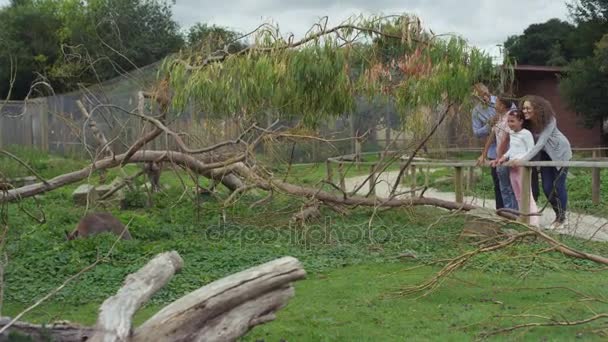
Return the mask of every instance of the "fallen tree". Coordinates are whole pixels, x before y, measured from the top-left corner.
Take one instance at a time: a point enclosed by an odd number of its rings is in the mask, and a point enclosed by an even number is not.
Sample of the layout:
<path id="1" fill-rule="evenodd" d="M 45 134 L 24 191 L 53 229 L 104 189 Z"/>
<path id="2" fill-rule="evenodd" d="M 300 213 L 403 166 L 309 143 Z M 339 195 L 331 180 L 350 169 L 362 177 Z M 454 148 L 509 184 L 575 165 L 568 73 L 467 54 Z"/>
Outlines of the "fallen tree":
<path id="1" fill-rule="evenodd" d="M 36 340 L 51 337 L 55 340 L 67 342 L 88 340 L 98 342 L 125 341 L 234 341 L 256 326 L 275 319 L 275 312 L 283 308 L 294 294 L 293 282 L 304 279 L 306 273 L 297 259 L 290 257 L 283 257 L 229 276 L 206 285 L 166 306 L 136 329 L 132 325 L 132 317 L 151 297 L 155 293 L 169 282 L 173 275 L 183 267 L 183 260 L 176 251 L 159 254 L 138 271 L 126 277 L 124 284 L 115 296 L 109 298 L 101 305 L 97 323 L 93 328 L 67 322 L 39 325 L 22 322 L 14 322 L 9 318 L 0 318 L 0 339 L 8 339 L 10 333 L 24 335 Z"/>
<path id="2" fill-rule="evenodd" d="M 245 155 L 238 156 L 219 162 L 206 162 L 204 157 L 196 158 L 190 155 L 178 152 L 166 151 L 138 151 L 130 157 L 130 163 L 139 163 L 155 161 L 161 161 L 169 162 L 181 165 L 197 173 L 206 177 L 220 182 L 232 190 L 234 190 L 242 186 L 242 182 L 234 175 L 222 168 L 245 159 Z M 127 155 L 126 153 L 111 158 L 107 158 L 97 161 L 83 169 L 55 177 L 43 183 L 37 183 L 6 191 L 0 194 L 0 203 L 14 201 L 44 193 L 71 184 L 84 180 L 98 170 L 104 170 L 120 166 L 121 163 Z"/>
<path id="3" fill-rule="evenodd" d="M 179 54 L 163 63 L 160 74 L 164 76 L 158 91 L 149 96 L 161 105 L 161 116 L 144 115 L 143 94 L 137 112 L 122 110 L 153 126 L 151 131 L 143 131 L 136 141 L 128 143 L 126 153 L 95 161 L 85 168 L 34 184 L 4 191 L 0 195 L 0 204 L 17 201 L 84 180 L 95 172 L 123 166 L 129 163 L 168 162 L 223 184 L 232 192 L 226 203 L 251 189 L 262 189 L 270 192 L 269 196 L 252 205 L 267 203 L 275 192 L 290 195 L 311 204 L 293 217 L 301 222 L 319 215 L 320 204 L 342 211 L 359 207 L 378 208 L 402 208 L 416 206 L 432 206 L 452 211 L 471 211 L 479 207 L 465 203 L 457 203 L 433 198 L 397 196 L 397 188 L 409 164 L 426 145 L 446 118 L 453 113 L 470 111 L 472 103 L 469 94 L 472 85 L 480 79 L 498 79 L 489 57 L 474 49 L 469 49 L 464 41 L 454 38 L 443 41 L 431 33 L 423 32 L 416 17 L 393 16 L 356 20 L 329 29 L 321 22 L 302 40 L 282 39 L 275 28 L 263 26 L 253 32 L 256 43 L 234 54 L 224 50 L 201 57 L 197 52 Z M 415 146 L 392 188 L 390 198 L 358 196 L 328 182 L 334 191 L 314 186 L 307 187 L 289 183 L 264 170 L 252 151 L 263 138 L 282 138 L 293 144 L 300 139 L 328 142 L 319 137 L 254 126 L 259 135 L 253 142 L 242 139 L 252 128 L 244 131 L 237 139 L 201 148 L 190 148 L 181 138 L 182 134 L 171 130 L 167 123 L 176 118 L 169 109 L 181 109 L 196 103 L 196 110 L 215 115 L 226 121 L 238 118 L 247 123 L 273 119 L 293 119 L 295 113 L 299 121 L 294 130 L 318 123 L 337 113 L 348 113 L 353 111 L 353 98 L 364 94 L 394 96 L 398 114 L 410 113 L 407 122 L 424 122 L 430 125 L 428 132 Z M 279 264 L 222 281 L 195 292 L 168 306 L 132 333 L 130 318 L 171 273 L 158 274 L 156 285 L 135 280 L 125 286 L 146 288 L 140 292 L 128 295 L 128 307 L 122 307 L 118 299 L 132 292 L 128 287 L 119 292 L 106 313 L 120 308 L 119 321 L 101 314 L 96 328 L 77 328 L 79 333 L 101 340 L 147 340 L 159 338 L 170 340 L 233 340 L 255 325 L 273 318 L 272 312 L 279 309 L 294 292 L 286 283 L 303 277 L 303 270 L 290 259 Z M 607 258 L 571 249 L 539 230 L 526 226 L 530 231 L 497 244 L 483 247 L 477 253 L 491 252 L 520 241 L 526 236 L 539 236 L 555 250 L 570 256 L 607 264 Z M 176 151 L 141 150 L 163 134 L 177 144 Z M 425 115 L 412 110 L 422 107 L 437 110 L 438 120 L 410 116 Z M 475 253 L 448 264 L 450 273 L 460 267 Z M 378 163 L 375 173 L 385 171 L 396 158 Z M 240 148 L 227 154 L 215 153 L 222 147 L 236 145 Z M 90 125 L 101 144 L 107 145 L 96 125 Z M 97 108 L 117 106 L 106 104 L 91 109 L 88 116 L 91 124 Z M 418 134 L 426 131 L 427 127 L 403 127 Z M 12 326 L 30 330 L 36 327 L 25 323 Z M 362 37 L 372 37 L 370 46 L 358 40 Z M 502 212 L 498 214 L 511 219 L 518 218 L 513 214 Z M 64 326 L 57 326 L 58 331 L 67 332 Z M 389 56 L 378 52 L 396 51 Z M 369 58 L 363 64 L 360 59 L 361 55 Z M 365 180 L 377 183 L 376 176 Z M 354 73 L 354 65 L 362 65 Z M 78 336 L 73 328 L 70 336 Z"/>

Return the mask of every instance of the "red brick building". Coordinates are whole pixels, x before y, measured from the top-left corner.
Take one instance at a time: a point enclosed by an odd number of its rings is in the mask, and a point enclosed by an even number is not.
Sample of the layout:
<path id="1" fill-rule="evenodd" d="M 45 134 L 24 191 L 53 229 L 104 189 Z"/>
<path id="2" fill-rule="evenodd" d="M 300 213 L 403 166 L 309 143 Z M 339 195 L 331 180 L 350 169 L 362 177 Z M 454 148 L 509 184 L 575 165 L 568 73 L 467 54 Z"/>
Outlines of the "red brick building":
<path id="1" fill-rule="evenodd" d="M 517 65 L 515 68 L 515 93 L 517 97 L 528 95 L 538 95 L 543 97 L 550 101 L 556 113 L 557 124 L 559 128 L 569 140 L 573 147 L 596 147 L 601 146 L 601 129 L 599 125 L 591 129 L 584 128 L 579 122 L 580 118 L 575 112 L 569 110 L 559 94 L 559 75 L 563 72 L 562 68 L 558 67 L 523 65 Z"/>

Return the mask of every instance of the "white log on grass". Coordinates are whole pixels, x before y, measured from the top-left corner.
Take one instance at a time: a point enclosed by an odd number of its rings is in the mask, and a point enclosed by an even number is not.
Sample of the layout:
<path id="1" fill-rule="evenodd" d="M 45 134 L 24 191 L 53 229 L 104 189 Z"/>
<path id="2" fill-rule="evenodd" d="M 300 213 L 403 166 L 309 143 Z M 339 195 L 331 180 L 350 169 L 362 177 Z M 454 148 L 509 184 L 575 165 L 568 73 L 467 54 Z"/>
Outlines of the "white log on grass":
<path id="1" fill-rule="evenodd" d="M 93 329 L 68 322 L 61 322 L 50 324 L 40 325 L 17 321 L 10 326 L 8 330 L 0 334 L 0 342 L 9 341 L 16 341 L 20 340 L 18 336 L 24 336 L 33 341 L 49 341 L 76 342 L 87 341 L 93 334 Z M 13 320 L 8 317 L 0 317 L 0 328 L 5 326 Z M 25 341 L 27 339 L 20 339 Z"/>
<path id="2" fill-rule="evenodd" d="M 163 309 L 135 330 L 132 341 L 234 341 L 255 326 L 274 319 L 274 312 L 284 307 L 294 293 L 291 283 L 304 278 L 306 274 L 300 262 L 292 257 L 284 257 L 267 263 L 229 276 L 207 285 L 177 300 Z"/>
<path id="3" fill-rule="evenodd" d="M 55 340 L 68 342 L 79 341 L 233 341 L 247 333 L 253 327 L 275 319 L 275 312 L 285 306 L 294 293 L 292 282 L 302 279 L 307 276 L 299 261 L 292 257 L 284 257 L 221 279 L 196 290 L 167 306 L 132 333 L 132 317 L 139 308 L 146 303 L 153 294 L 169 282 L 173 275 L 183 267 L 183 261 L 176 251 L 158 255 L 135 273 L 127 276 L 125 283 L 115 296 L 109 298 L 102 304 L 96 327 L 90 328 L 67 322 L 39 325 L 16 321 L 5 333 L 0 334 L 0 341 L 10 340 L 9 333 L 19 333 L 37 341 L 50 337 Z M 0 327 L 10 324 L 11 318 L 0 318 Z"/>
<path id="4" fill-rule="evenodd" d="M 90 341 L 97 342 L 112 342 L 127 341 L 130 339 L 132 323 L 132 317 L 139 308 L 148 301 L 151 296 L 168 283 L 175 273 L 179 271 L 183 266 L 183 260 L 177 252 L 173 251 L 157 255 L 143 267 L 135 273 L 128 275 L 123 286 L 118 291 L 116 295 L 106 299 L 100 308 L 100 312 L 95 329 L 95 334 Z"/>

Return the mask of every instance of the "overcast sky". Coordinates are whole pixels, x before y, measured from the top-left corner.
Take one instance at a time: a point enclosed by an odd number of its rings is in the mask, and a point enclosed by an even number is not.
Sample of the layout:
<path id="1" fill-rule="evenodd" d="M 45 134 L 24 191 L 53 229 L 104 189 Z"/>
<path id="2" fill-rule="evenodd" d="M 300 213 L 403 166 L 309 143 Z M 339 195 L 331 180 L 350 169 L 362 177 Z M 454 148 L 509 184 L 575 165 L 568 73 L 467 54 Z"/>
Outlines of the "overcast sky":
<path id="1" fill-rule="evenodd" d="M 251 30 L 261 23 L 270 19 L 278 23 L 282 32 L 292 32 L 298 37 L 303 35 L 321 16 L 329 16 L 330 24 L 337 24 L 349 16 L 360 13 L 373 14 L 391 14 L 412 13 L 420 16 L 424 27 L 429 27 L 436 33 L 456 33 L 461 35 L 471 43 L 497 56 L 498 51 L 496 44 L 502 44 L 509 35 L 521 34 L 526 27 L 533 23 L 543 22 L 551 18 L 567 19 L 566 0 L 513 0 L 509 1 L 489 0 L 259 0 L 237 1 L 177 0 L 174 10 L 174 15 L 181 25 L 186 27 L 198 22 L 213 23 L 242 31 Z"/>
<path id="2" fill-rule="evenodd" d="M 551 18 L 567 19 L 566 0 L 402 0 L 231 0 L 177 0 L 173 10 L 175 18 L 182 27 L 188 27 L 197 22 L 221 25 L 243 32 L 249 31 L 265 21 L 271 20 L 279 24 L 282 33 L 292 32 L 299 38 L 321 17 L 328 16 L 330 25 L 339 23 L 344 19 L 354 14 L 392 14 L 411 13 L 420 16 L 425 28 L 430 28 L 436 33 L 456 33 L 461 35 L 471 43 L 496 55 L 498 50 L 495 44 L 502 44 L 509 35 L 521 34 L 526 27 L 533 23 L 543 22 Z M 9 0 L 0 0 L 0 4 L 7 4 Z"/>

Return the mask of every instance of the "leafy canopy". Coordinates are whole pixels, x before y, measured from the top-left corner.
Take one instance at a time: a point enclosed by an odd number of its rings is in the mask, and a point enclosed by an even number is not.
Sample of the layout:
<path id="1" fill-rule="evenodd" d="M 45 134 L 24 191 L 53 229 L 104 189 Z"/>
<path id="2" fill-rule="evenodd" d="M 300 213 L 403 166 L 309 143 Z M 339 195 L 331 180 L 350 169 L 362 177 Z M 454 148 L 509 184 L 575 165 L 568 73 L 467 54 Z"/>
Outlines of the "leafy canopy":
<path id="1" fill-rule="evenodd" d="M 411 16 L 354 17 L 334 28 L 328 28 L 325 22 L 318 23 L 300 40 L 281 36 L 278 28 L 269 24 L 263 25 L 251 35 L 252 44 L 236 53 L 217 52 L 205 54 L 190 50 L 167 59 L 164 63 L 160 75 L 169 75 L 173 93 L 173 104 L 177 110 L 193 103 L 202 111 L 221 117 L 238 115 L 255 121 L 261 115 L 271 110 L 281 118 L 299 118 L 303 124 L 313 126 L 324 118 L 351 112 L 357 95 L 365 95 L 370 99 L 380 94 L 393 98 L 401 116 L 409 109 L 425 106 L 434 107 L 446 103 L 468 106 L 471 87 L 475 82 L 495 79 L 497 70 L 487 54 L 469 46 L 464 39 L 455 36 L 439 37 L 423 30 L 418 19 Z"/>
<path id="2" fill-rule="evenodd" d="M 57 93 L 75 89 L 81 84 L 88 85 L 100 82 L 137 68 L 159 61 L 170 53 L 178 51 L 183 45 L 183 38 L 179 32 L 179 26 L 172 18 L 171 3 L 165 0 L 14 0 L 8 6 L 0 7 L 0 98 L 23 99 L 29 91 L 33 81 L 40 78 L 48 80 Z"/>

